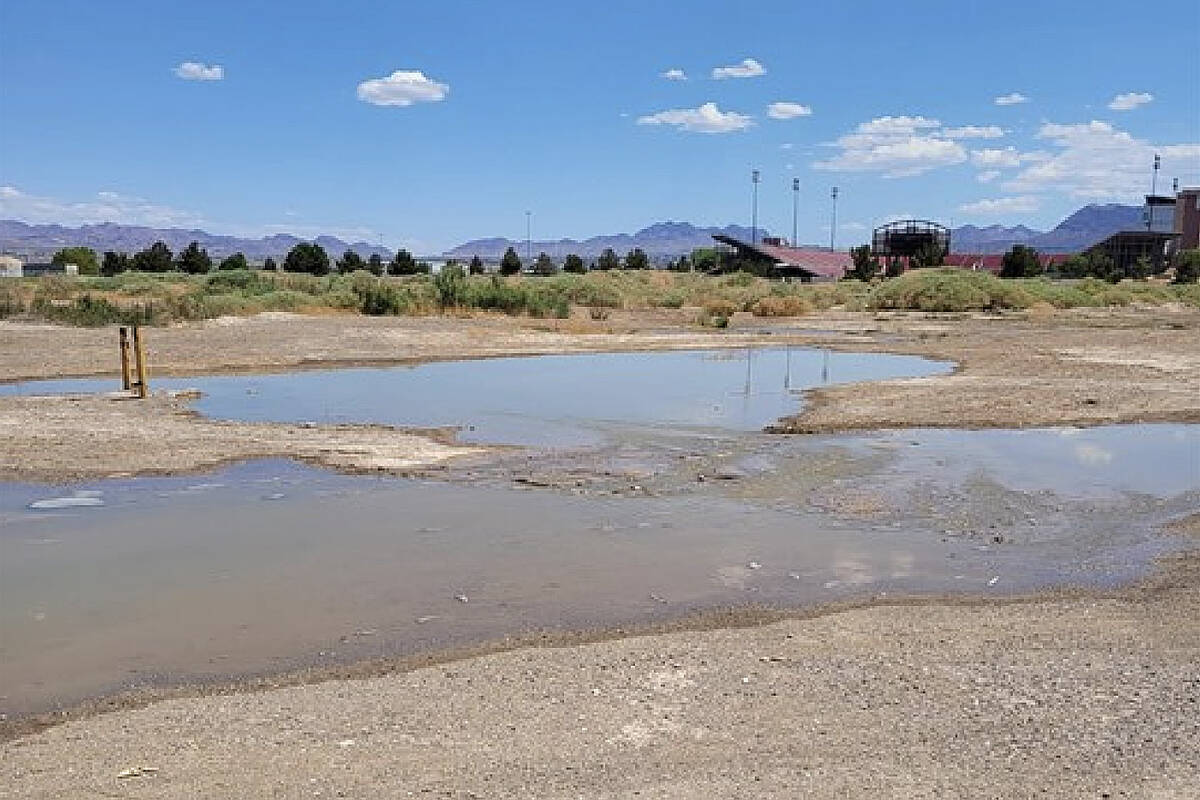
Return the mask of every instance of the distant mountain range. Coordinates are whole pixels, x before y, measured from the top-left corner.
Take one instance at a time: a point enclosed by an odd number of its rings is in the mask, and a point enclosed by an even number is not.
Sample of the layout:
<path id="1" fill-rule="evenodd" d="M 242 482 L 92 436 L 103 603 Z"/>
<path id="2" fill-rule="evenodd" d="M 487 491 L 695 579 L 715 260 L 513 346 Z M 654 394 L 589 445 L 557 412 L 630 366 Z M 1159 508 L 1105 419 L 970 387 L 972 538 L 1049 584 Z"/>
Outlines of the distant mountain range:
<path id="1" fill-rule="evenodd" d="M 982 227 L 968 225 L 953 229 L 951 235 L 951 248 L 954 252 L 969 253 L 1004 253 L 1014 244 L 1025 244 L 1043 252 L 1078 252 L 1119 231 L 1141 228 L 1142 224 L 1142 207 L 1115 204 L 1093 205 L 1083 207 L 1069 216 L 1049 232 L 1037 231 L 1024 226 L 1006 227 L 997 225 Z"/>
<path id="2" fill-rule="evenodd" d="M 217 259 L 239 251 L 252 260 L 284 256 L 296 243 L 315 241 L 335 258 L 350 248 L 365 258 L 376 252 L 387 260 L 393 254 L 388 248 L 363 242 L 348 243 L 334 236 L 320 236 L 313 241 L 284 233 L 256 239 L 211 234 L 201 230 L 165 229 L 109 223 L 72 227 L 50 224 L 34 225 L 14 220 L 0 220 L 0 251 L 44 258 L 63 246 L 88 246 L 100 253 L 106 250 L 135 252 L 161 239 L 176 253 L 195 240 Z M 966 225 L 952 230 L 952 251 L 963 253 L 1003 253 L 1014 244 L 1025 244 L 1044 252 L 1077 252 L 1120 230 L 1138 229 L 1142 223 L 1142 207 L 1109 204 L 1089 205 L 1079 209 L 1050 231 L 1042 232 L 1020 225 L 1015 227 Z M 752 229 L 743 226 L 699 227 L 686 222 L 667 221 L 648 226 L 632 234 L 603 235 L 582 240 L 566 239 L 531 242 L 533 254 L 544 252 L 557 260 L 573 252 L 590 260 L 609 247 L 621 255 L 639 247 L 654 259 L 689 253 L 695 248 L 712 246 L 714 233 L 749 241 Z M 445 256 L 466 260 L 475 255 L 495 261 L 511 246 L 524 258 L 527 242 L 503 238 L 488 238 L 469 241 L 446 251 Z M 770 233 L 760 228 L 759 237 Z"/>
<path id="3" fill-rule="evenodd" d="M 582 240 L 564 239 L 549 241 L 534 241 L 528 245 L 534 255 L 543 252 L 556 259 L 573 253 L 585 258 L 596 258 L 608 247 L 623 256 L 633 248 L 640 248 L 651 257 L 674 256 L 689 253 L 695 248 L 713 246 L 713 234 L 722 234 L 749 241 L 751 237 L 751 228 L 735 225 L 720 227 L 698 227 L 689 223 L 668 221 L 651 225 L 634 233 L 597 236 Z M 513 247 L 522 258 L 526 256 L 527 242 L 502 238 L 487 238 L 469 241 L 446 251 L 445 255 L 457 258 L 469 258 L 476 255 L 486 259 L 498 259 L 508 247 Z M 771 235 L 760 227 L 757 231 L 758 236 Z"/>
<path id="4" fill-rule="evenodd" d="M 176 253 L 195 240 L 214 257 L 221 258 L 239 251 L 252 260 L 283 256 L 295 245 L 309 240 L 285 233 L 254 239 L 211 234 L 202 230 L 167 229 L 106 223 L 71 227 L 52 224 L 34 225 L 14 220 L 0 220 L 0 250 L 21 255 L 47 255 L 62 247 L 85 246 L 97 251 L 136 252 L 161 239 Z M 384 247 L 363 242 L 348 243 L 336 237 L 322 236 L 313 239 L 335 258 L 348 249 L 353 249 L 365 258 L 375 253 L 390 259 L 391 251 Z"/>

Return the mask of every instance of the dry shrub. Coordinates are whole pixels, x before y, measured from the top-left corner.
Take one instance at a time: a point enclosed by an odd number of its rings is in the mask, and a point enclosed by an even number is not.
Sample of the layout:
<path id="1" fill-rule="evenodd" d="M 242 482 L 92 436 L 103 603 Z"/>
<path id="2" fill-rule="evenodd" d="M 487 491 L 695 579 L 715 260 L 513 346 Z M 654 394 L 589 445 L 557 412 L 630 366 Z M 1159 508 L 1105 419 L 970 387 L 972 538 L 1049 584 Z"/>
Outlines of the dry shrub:
<path id="1" fill-rule="evenodd" d="M 814 307 L 809 297 L 798 295 L 769 295 L 758 300 L 751 309 L 753 314 L 760 317 L 783 317 L 800 316 L 812 312 Z"/>

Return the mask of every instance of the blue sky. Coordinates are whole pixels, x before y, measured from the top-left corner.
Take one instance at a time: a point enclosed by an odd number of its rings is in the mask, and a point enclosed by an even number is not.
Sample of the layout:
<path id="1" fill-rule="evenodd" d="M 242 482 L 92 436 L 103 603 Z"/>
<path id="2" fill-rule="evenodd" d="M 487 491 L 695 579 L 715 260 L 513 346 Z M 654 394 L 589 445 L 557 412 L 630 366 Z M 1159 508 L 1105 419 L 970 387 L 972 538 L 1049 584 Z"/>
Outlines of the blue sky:
<path id="1" fill-rule="evenodd" d="M 1087 202 L 1136 202 L 1150 187 L 1152 153 L 1164 156 L 1160 185 L 1200 183 L 1200 7 L 1192 0 L 1155 2 L 1152 21 L 1129 2 L 756 2 L 436 2 L 127 2 L 4 0 L 0 16 L 0 216 L 68 224 L 101 221 L 192 227 L 243 235 L 335 233 L 433 254 L 466 239 L 493 235 L 523 238 L 528 208 L 536 239 L 628 232 L 666 218 L 705 224 L 750 223 L 750 170 L 761 169 L 759 224 L 790 236 L 792 176 L 801 179 L 800 240 L 828 242 L 829 187 L 840 186 L 838 247 L 866 240 L 870 227 L 897 216 L 1048 227 Z"/>

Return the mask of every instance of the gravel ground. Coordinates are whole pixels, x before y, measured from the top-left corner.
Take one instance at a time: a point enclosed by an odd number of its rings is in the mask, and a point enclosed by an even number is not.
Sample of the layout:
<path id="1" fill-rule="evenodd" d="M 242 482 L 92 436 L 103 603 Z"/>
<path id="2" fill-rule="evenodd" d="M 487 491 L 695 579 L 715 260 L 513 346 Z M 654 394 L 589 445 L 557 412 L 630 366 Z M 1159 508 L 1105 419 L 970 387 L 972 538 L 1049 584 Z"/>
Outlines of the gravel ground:
<path id="1" fill-rule="evenodd" d="M 955 604 L 940 602 L 867 607 L 743 628 L 685 631 L 568 646 L 517 649 L 405 672 L 227 695 L 186 697 L 74 721 L 0 745 L 0 797 L 407 797 L 676 798 L 851 797 L 1097 797 L 1191 798 L 1200 795 L 1200 597 L 1196 559 L 1184 559 L 1158 578 L 1159 585 L 1111 597 Z"/>

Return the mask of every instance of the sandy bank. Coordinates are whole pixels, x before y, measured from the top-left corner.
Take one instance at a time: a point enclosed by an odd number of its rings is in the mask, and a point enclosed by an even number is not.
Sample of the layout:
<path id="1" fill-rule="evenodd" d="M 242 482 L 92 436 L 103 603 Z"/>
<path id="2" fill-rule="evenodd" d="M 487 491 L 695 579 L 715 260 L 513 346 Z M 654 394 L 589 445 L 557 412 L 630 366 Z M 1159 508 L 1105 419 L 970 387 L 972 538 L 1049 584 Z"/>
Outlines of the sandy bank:
<path id="1" fill-rule="evenodd" d="M 187 399 L 159 393 L 143 401 L 117 395 L 30 397 L 0 397 L 0 480 L 59 482 L 113 476 L 180 473 L 208 468 L 233 461 L 272 457 L 287 457 L 347 471 L 386 471 L 394 473 L 435 466 L 454 458 L 484 453 L 484 449 L 452 444 L 453 434 L 446 431 L 409 431 L 378 425 L 260 424 L 206 420 L 189 410 Z"/>

